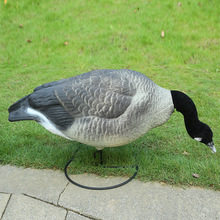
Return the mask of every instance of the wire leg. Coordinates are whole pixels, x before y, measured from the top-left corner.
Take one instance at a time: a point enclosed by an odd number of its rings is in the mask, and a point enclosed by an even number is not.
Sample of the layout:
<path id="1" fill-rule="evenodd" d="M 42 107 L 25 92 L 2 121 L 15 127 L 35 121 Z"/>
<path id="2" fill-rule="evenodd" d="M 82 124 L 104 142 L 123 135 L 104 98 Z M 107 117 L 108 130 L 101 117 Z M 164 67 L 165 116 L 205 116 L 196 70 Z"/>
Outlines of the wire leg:
<path id="1" fill-rule="evenodd" d="M 100 165 L 104 164 L 103 163 L 103 150 L 98 150 L 94 152 L 94 158 L 96 158 L 96 156 L 99 152 L 100 156 Z"/>

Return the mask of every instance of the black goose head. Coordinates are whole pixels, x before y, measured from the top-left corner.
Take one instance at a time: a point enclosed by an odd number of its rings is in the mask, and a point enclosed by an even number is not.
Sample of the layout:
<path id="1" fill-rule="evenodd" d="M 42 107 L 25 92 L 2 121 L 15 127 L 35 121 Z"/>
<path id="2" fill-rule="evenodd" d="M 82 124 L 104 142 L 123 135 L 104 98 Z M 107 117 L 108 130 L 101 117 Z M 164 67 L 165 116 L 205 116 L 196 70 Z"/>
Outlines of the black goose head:
<path id="1" fill-rule="evenodd" d="M 212 151 L 214 153 L 216 153 L 216 149 L 213 142 L 213 133 L 210 127 L 206 124 L 198 120 L 198 121 L 194 127 L 194 129 L 189 129 L 189 126 L 186 125 L 186 128 L 189 135 L 195 140 L 207 145 Z"/>
<path id="2" fill-rule="evenodd" d="M 216 153 L 216 149 L 213 142 L 213 133 L 210 127 L 206 124 L 200 121 L 199 121 L 196 107 L 194 103 L 191 98 L 190 98 L 185 94 L 181 92 L 177 91 L 171 91 L 172 99 L 173 99 L 174 107 L 178 111 L 182 113 L 184 117 L 185 125 L 187 131 L 191 138 L 195 140 L 205 144 L 211 149 L 213 153 Z"/>

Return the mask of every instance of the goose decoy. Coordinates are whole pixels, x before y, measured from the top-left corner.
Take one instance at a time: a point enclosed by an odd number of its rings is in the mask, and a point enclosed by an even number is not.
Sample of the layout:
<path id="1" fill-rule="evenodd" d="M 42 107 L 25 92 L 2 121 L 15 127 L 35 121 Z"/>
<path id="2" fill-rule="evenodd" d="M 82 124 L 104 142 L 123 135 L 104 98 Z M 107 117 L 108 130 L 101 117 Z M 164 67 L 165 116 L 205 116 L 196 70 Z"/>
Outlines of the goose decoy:
<path id="1" fill-rule="evenodd" d="M 106 147 L 114 147 L 127 144 L 135 140 L 144 134 L 149 130 L 165 123 L 170 117 L 175 109 L 183 114 L 186 129 L 190 137 L 200 142 L 205 144 L 215 152 L 216 150 L 212 139 L 213 134 L 209 126 L 199 121 L 195 104 L 187 95 L 179 91 L 168 90 L 157 85 L 150 79 L 146 76 L 138 72 L 126 69 L 118 70 L 103 69 L 89 72 L 70 78 L 44 84 L 34 89 L 34 92 L 24 97 L 9 107 L 9 121 L 34 120 L 51 132 L 65 138 L 83 143 L 95 147 L 100 150 Z"/>

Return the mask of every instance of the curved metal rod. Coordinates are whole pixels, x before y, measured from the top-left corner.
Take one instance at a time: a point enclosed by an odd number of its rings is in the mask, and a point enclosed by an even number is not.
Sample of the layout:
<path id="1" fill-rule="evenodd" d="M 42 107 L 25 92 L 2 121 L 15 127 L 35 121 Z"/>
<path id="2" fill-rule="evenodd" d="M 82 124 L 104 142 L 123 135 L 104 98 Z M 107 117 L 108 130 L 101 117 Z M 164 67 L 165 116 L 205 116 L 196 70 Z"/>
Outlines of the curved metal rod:
<path id="1" fill-rule="evenodd" d="M 127 180 L 119 184 L 114 185 L 105 187 L 92 187 L 83 185 L 78 183 L 74 181 L 68 176 L 67 171 L 68 166 L 72 161 L 75 157 L 75 153 L 74 155 L 69 162 L 65 165 L 64 172 L 67 179 L 73 184 L 77 186 L 85 189 L 94 190 L 107 190 L 112 189 L 123 186 L 124 185 L 131 181 L 133 179 L 134 179 L 138 172 L 138 165 L 128 166 L 106 166 L 103 168 L 124 168 L 129 167 L 133 168 L 134 167 L 136 168 L 136 172 Z"/>

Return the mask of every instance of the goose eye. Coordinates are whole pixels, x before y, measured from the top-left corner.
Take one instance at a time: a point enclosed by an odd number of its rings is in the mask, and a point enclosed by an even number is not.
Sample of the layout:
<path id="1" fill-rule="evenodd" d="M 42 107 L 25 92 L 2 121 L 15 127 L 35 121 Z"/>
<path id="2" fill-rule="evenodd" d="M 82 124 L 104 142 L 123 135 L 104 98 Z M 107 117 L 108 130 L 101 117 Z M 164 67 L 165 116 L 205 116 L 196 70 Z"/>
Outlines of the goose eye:
<path id="1" fill-rule="evenodd" d="M 195 137 L 194 140 L 201 142 L 202 141 L 202 137 Z"/>

